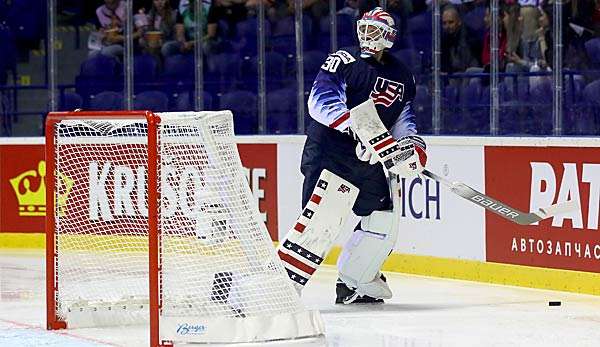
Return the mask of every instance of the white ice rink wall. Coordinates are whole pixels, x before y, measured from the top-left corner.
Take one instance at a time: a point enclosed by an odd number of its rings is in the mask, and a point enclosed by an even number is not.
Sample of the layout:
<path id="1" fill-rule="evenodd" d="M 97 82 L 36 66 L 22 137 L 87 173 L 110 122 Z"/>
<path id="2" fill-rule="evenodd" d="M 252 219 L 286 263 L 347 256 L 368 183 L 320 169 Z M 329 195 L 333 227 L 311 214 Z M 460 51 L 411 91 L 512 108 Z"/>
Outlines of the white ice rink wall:
<path id="1" fill-rule="evenodd" d="M 384 266 L 386 270 L 455 278 L 600 294 L 600 240 L 598 226 L 600 203 L 600 138 L 513 138 L 467 137 L 427 137 L 430 170 L 453 180 L 461 181 L 521 210 L 529 210 L 573 198 L 581 202 L 581 210 L 571 214 L 556 217 L 532 226 L 521 226 L 505 221 L 457 196 L 432 180 L 408 179 L 403 181 L 404 192 L 401 213 L 400 235 L 394 252 Z M 240 153 L 255 199 L 273 238 L 279 240 L 293 224 L 300 211 L 302 179 L 299 169 L 304 136 L 248 136 L 238 138 Z M 43 155 L 43 139 L 35 138 L 0 139 L 0 247 L 29 248 L 43 247 L 43 233 L 45 187 L 41 183 Z M 343 243 L 357 219 L 353 219 L 339 239 L 338 246 Z M 337 246 L 325 262 L 334 263 L 339 251 Z"/>

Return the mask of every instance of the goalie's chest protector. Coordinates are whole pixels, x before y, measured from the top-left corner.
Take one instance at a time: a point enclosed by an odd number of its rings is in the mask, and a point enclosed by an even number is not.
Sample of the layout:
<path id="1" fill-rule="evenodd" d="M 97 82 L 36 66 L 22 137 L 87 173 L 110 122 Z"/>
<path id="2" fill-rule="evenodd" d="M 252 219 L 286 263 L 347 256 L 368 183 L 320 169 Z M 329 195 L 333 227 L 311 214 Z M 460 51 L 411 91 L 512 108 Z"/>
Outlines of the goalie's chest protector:
<path id="1" fill-rule="evenodd" d="M 358 49 L 351 51 L 342 50 L 330 55 L 321 69 L 336 75 L 341 88 L 345 89 L 346 105 L 349 110 L 370 98 L 374 100 L 379 116 L 386 127 L 390 129 L 400 116 L 406 104 L 414 99 L 416 87 L 413 75 L 406 66 L 393 56 L 385 52 L 382 63 L 378 63 L 374 58 L 360 58 L 360 51 Z M 327 146 L 337 148 L 338 154 L 347 153 L 349 157 L 354 157 L 355 142 L 351 137 L 336 130 L 323 125 L 316 121 L 312 121 L 307 128 L 307 135 L 315 141 Z M 319 83 L 318 79 L 315 83 Z"/>
<path id="2" fill-rule="evenodd" d="M 400 115 L 407 102 L 414 99 L 416 89 L 413 75 L 402 62 L 389 53 L 384 53 L 382 63 L 377 62 L 374 58 L 360 58 L 358 51 L 350 53 L 355 61 L 340 65 L 340 72 L 346 84 L 347 107 L 350 109 L 362 103 L 369 98 L 373 99 L 380 117 L 386 128 L 390 129 Z M 336 55 L 343 55 L 340 50 Z"/>

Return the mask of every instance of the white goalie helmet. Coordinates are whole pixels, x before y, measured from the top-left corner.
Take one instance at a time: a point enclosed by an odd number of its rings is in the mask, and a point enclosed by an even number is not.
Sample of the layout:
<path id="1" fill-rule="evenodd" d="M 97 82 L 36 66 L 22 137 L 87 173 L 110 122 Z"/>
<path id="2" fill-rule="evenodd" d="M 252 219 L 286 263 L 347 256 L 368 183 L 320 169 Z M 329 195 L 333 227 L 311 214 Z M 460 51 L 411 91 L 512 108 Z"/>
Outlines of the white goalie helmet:
<path id="1" fill-rule="evenodd" d="M 363 14 L 362 18 L 357 23 L 357 31 L 361 52 L 361 57 L 365 58 L 385 49 L 391 48 L 395 40 L 397 31 L 394 27 L 395 23 L 393 18 L 390 14 L 379 7 L 376 8 Z"/>

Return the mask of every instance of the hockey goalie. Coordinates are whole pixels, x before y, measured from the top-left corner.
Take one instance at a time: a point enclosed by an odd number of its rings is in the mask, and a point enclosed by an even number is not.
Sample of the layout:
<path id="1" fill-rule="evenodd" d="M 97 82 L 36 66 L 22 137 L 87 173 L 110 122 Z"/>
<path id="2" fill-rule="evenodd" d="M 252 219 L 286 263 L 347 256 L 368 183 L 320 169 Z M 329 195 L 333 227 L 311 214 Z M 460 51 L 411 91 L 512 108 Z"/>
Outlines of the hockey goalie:
<path id="1" fill-rule="evenodd" d="M 415 79 L 405 65 L 386 51 L 392 47 L 396 33 L 393 18 L 379 7 L 365 13 L 356 24 L 360 48 L 355 50 L 340 50 L 328 56 L 315 79 L 308 102 L 311 119 L 302 156 L 301 171 L 304 176 L 302 204 L 304 208 L 299 219 L 280 244 L 278 251 L 290 278 L 300 292 L 324 258 L 339 233 L 351 211 L 362 218 L 344 245 L 337 264 L 339 276 L 336 286 L 336 303 L 378 303 L 393 296 L 380 269 L 395 244 L 398 232 L 398 217 L 393 211 L 397 194 L 397 175 L 413 175 L 422 172 L 427 160 L 425 143 L 416 133 L 415 117 L 410 105 L 415 95 Z M 372 100 L 374 112 L 385 126 L 385 132 L 363 145 L 353 130 L 351 112 L 367 100 Z M 381 158 L 389 158 L 393 152 L 395 160 L 388 163 Z"/>

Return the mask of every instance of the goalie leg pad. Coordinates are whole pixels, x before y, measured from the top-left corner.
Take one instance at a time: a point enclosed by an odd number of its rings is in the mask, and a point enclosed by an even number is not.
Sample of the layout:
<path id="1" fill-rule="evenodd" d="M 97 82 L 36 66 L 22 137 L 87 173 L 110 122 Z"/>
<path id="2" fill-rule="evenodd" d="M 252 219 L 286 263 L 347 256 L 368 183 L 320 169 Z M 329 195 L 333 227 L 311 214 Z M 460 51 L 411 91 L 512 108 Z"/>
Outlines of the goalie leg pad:
<path id="1" fill-rule="evenodd" d="M 358 188 L 342 178 L 327 170 L 323 170 L 315 187 L 312 195 L 294 226 L 280 243 L 277 252 L 298 292 L 300 292 L 321 263 L 337 237 L 351 211 L 359 192 Z"/>
<path id="2" fill-rule="evenodd" d="M 344 247 L 337 263 L 340 279 L 350 287 L 355 288 L 357 293 L 379 299 L 390 299 L 392 294 L 387 283 L 381 280 L 379 271 L 383 263 L 393 249 L 398 235 L 397 220 L 393 211 L 374 211 L 371 215 L 362 218 L 360 228 L 355 231 Z"/>

